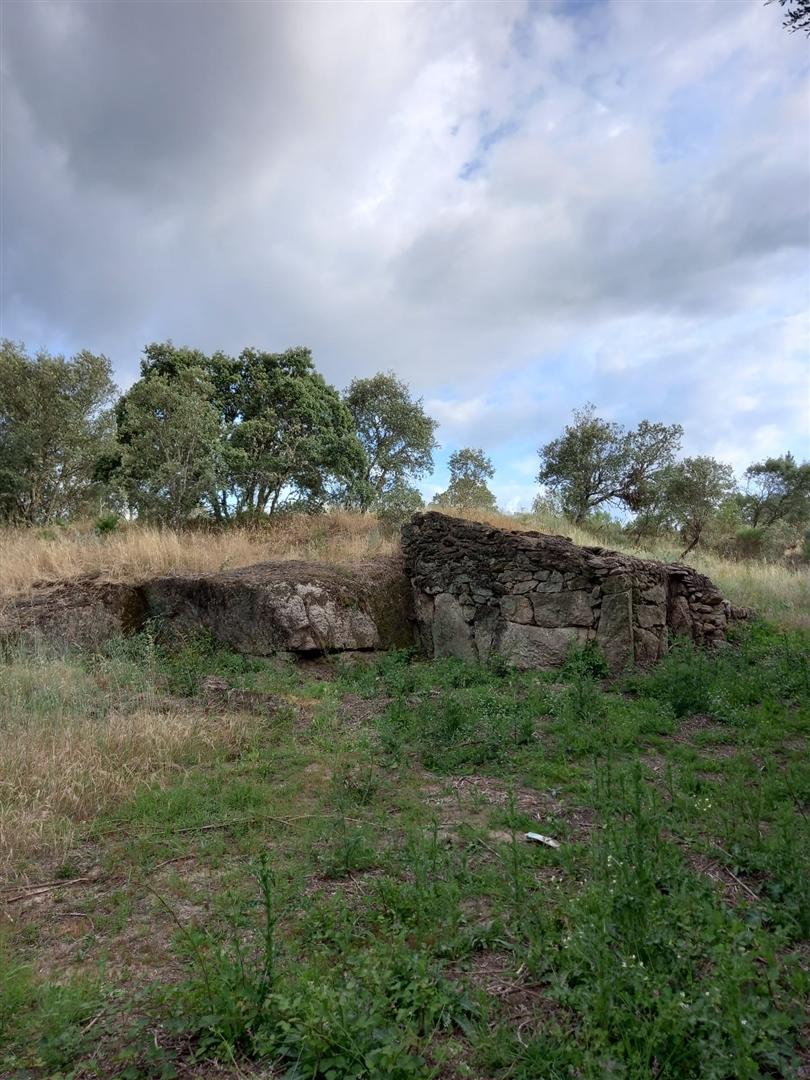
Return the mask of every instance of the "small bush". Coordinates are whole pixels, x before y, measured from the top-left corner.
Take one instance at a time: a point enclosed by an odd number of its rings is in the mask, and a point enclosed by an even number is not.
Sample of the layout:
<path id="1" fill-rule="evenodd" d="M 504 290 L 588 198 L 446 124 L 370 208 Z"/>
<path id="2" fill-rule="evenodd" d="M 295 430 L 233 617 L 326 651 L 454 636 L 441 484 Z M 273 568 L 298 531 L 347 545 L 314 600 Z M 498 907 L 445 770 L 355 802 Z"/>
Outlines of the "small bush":
<path id="1" fill-rule="evenodd" d="M 766 539 L 766 530 L 761 527 L 745 526 L 737 531 L 734 542 L 734 555 L 739 558 L 746 559 L 759 558 L 763 556 Z"/>
<path id="2" fill-rule="evenodd" d="M 120 520 L 117 514 L 111 513 L 106 513 L 99 516 L 96 520 L 94 528 L 96 534 L 103 537 L 116 531 L 120 524 Z"/>
<path id="3" fill-rule="evenodd" d="M 677 718 L 709 711 L 712 701 L 712 690 L 717 677 L 712 667 L 712 661 L 706 651 L 697 647 L 691 641 L 677 640 L 670 652 L 651 673 L 645 676 L 631 676 L 627 683 L 644 695 L 668 702 Z"/>
<path id="4" fill-rule="evenodd" d="M 599 647 L 595 641 L 588 641 L 584 646 L 572 648 L 560 673 L 563 679 L 573 681 L 586 677 L 593 679 L 604 679 L 610 675 L 610 668 Z"/>

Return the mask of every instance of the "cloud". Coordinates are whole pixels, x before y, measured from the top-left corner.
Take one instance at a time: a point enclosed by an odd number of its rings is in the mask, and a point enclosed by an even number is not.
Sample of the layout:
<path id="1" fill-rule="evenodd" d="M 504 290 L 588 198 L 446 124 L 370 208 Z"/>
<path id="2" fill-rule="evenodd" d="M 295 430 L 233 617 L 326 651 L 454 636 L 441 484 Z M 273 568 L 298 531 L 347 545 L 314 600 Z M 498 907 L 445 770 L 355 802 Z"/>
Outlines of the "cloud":
<path id="1" fill-rule="evenodd" d="M 141 346 L 166 337 L 205 348 L 310 344 L 326 377 L 343 386 L 354 376 L 392 367 L 428 399 L 446 449 L 481 444 L 497 459 L 499 495 L 514 501 L 536 447 L 558 433 L 573 407 L 592 399 L 605 414 L 629 423 L 647 416 L 685 423 L 689 452 L 719 452 L 738 465 L 754 453 L 807 450 L 810 137 L 807 66 L 803 43 L 783 32 L 777 12 L 757 3 L 545 4 L 514 2 L 382 4 L 98 3 L 44 0 L 3 4 L 2 286 L 0 332 L 36 346 L 106 350 L 125 385 L 135 376 Z"/>

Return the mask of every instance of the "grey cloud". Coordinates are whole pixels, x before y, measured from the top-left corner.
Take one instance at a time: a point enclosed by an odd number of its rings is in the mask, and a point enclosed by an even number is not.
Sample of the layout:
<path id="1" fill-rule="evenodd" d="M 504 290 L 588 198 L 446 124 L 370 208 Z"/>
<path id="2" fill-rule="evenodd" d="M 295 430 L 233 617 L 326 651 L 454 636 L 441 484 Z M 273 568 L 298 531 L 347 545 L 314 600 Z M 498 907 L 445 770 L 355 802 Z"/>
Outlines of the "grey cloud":
<path id="1" fill-rule="evenodd" d="M 145 201 L 181 195 L 216 173 L 235 175 L 240 161 L 251 161 L 257 141 L 279 139 L 296 117 L 302 96 L 290 48 L 291 10 L 287 5 L 148 2 L 56 3 L 9 3 L 4 34 L 9 76 L 39 135 L 65 154 L 65 170 L 84 185 L 109 187 Z"/>
<path id="2" fill-rule="evenodd" d="M 714 383 L 678 348 L 699 327 L 760 311 L 763 324 L 800 307 L 807 295 L 808 169 L 807 78 L 800 55 L 771 12 L 752 2 L 730 21 L 725 4 L 533 5 L 517 1 L 474 4 L 15 2 L 6 0 L 3 38 L 3 286 L 0 333 L 66 349 L 85 346 L 109 352 L 125 384 L 135 373 L 138 349 L 148 340 L 169 337 L 205 348 L 310 343 L 328 377 L 343 384 L 353 375 L 394 366 L 422 392 L 452 398 L 482 395 L 490 411 L 469 432 L 506 443 L 519 430 L 532 440 L 586 398 L 658 408 L 662 386 L 671 386 L 673 408 L 692 409 L 686 382 L 703 401 Z M 698 158 L 661 157 L 662 120 L 686 87 L 693 96 L 708 78 L 723 103 L 724 125 L 704 138 Z M 624 323 L 656 327 L 669 318 L 669 340 L 647 334 L 643 370 L 601 373 L 594 358 L 601 340 L 632 350 L 639 339 Z M 724 329 L 712 353 L 714 366 L 732 373 L 739 343 Z M 695 419 L 718 429 L 717 406 L 705 406 Z M 782 414 L 763 394 L 762 423 Z M 459 173 L 478 154 L 482 164 L 465 183 Z M 682 382 L 667 381 L 671 365 L 680 366 Z M 509 379 L 522 389 L 510 398 Z"/>

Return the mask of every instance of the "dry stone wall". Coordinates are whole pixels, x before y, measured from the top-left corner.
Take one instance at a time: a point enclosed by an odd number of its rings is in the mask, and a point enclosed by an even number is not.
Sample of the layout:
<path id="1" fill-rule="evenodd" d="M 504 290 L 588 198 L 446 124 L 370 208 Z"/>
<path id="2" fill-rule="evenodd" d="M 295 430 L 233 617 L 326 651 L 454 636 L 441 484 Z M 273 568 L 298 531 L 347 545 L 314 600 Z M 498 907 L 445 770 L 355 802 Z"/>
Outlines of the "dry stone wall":
<path id="1" fill-rule="evenodd" d="M 406 574 L 411 581 L 419 636 L 424 650 L 429 656 L 452 656 L 483 661 L 497 652 L 518 668 L 553 668 L 563 664 L 571 648 L 595 640 L 614 672 L 632 664 L 648 667 L 662 656 L 673 636 L 685 636 L 701 644 L 711 645 L 723 641 L 733 609 L 708 579 L 686 566 L 637 559 L 599 547 L 581 547 L 563 537 L 533 532 L 508 531 L 432 512 L 417 515 L 404 527 L 402 539 Z"/>

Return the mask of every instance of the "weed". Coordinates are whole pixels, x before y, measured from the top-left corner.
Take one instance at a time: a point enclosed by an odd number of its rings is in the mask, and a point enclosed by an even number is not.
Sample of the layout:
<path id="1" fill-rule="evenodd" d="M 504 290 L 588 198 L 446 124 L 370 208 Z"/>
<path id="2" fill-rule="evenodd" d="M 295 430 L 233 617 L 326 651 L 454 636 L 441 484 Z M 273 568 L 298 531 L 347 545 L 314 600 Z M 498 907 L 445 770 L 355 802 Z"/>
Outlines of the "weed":
<path id="1" fill-rule="evenodd" d="M 533 739 L 537 718 L 547 710 L 548 702 L 541 688 L 529 688 L 525 694 L 518 694 L 514 684 L 486 683 L 422 698 L 412 705 L 401 699 L 394 699 L 380 721 L 382 745 L 394 758 L 411 752 L 417 754 L 425 766 L 442 772 L 454 770 L 465 765 L 476 766 L 486 763 L 496 764 L 517 748 L 530 743 Z"/>
<path id="2" fill-rule="evenodd" d="M 29 967 L 14 961 L 0 938 L 0 1069 L 14 1065 L 16 1047 L 26 1047 L 33 1064 L 51 1078 L 59 1076 L 86 1051 L 90 1042 L 87 1024 L 103 1005 L 103 998 L 98 986 L 89 981 L 79 980 L 61 984 L 49 984 L 36 979 Z"/>
<path id="3" fill-rule="evenodd" d="M 560 673 L 562 679 L 574 681 L 584 678 L 589 678 L 593 680 L 604 679 L 610 675 L 610 668 L 598 645 L 595 641 L 588 641 L 584 646 L 572 648 L 568 655 Z"/>
<path id="4" fill-rule="evenodd" d="M 279 967 L 276 948 L 277 911 L 272 877 L 264 862 L 257 873 L 261 899 L 261 921 L 244 942 L 245 924 L 237 913 L 230 914 L 230 946 L 218 948 L 208 935 L 183 935 L 188 939 L 198 974 L 180 993 L 200 1055 L 231 1059 L 240 1051 L 287 1066 L 288 1075 L 326 1079 L 352 1077 L 380 1080 L 385 1077 L 427 1077 L 425 1062 L 417 1050 L 420 1038 L 448 1029 L 471 1012 L 474 1006 L 443 978 L 427 954 L 411 951 L 403 942 L 373 943 L 344 958 L 341 969 L 318 967 L 316 963 L 294 969 Z"/>
<path id="5" fill-rule="evenodd" d="M 95 524 L 95 532 L 102 537 L 107 536 L 118 529 L 121 520 L 117 514 L 113 513 L 104 513 L 97 518 Z"/>
<path id="6" fill-rule="evenodd" d="M 596 655 L 576 653 L 558 676 L 393 654 L 369 665 L 337 666 L 337 679 L 317 686 L 288 664 L 242 660 L 197 639 L 174 648 L 156 632 L 115 644 L 97 657 L 10 654 L 0 685 L 4 754 L 0 768 L 6 835 L 20 836 L 19 819 L 8 817 L 9 793 L 41 817 L 56 810 L 74 823 L 70 844 L 32 880 L 67 881 L 15 907 L 0 961 L 0 1071 L 4 1076 L 162 1078 L 213 1067 L 226 1076 L 257 1069 L 302 1080 L 483 1075 L 499 1080 L 561 1077 L 690 1080 L 795 1076 L 796 1046 L 810 996 L 807 972 L 810 771 L 805 752 L 810 712 L 805 636 L 754 623 L 725 650 L 703 655 L 682 644 L 656 670 L 606 686 Z M 291 724 L 288 716 L 213 716 L 193 696 L 201 678 L 210 673 L 289 697 L 319 705 L 312 725 Z M 68 883 L 93 861 L 113 878 L 100 892 L 70 893 Z M 93 915 L 93 930 L 74 941 L 58 927 L 72 896 L 73 914 Z M 347 726 L 342 703 L 346 690 L 383 700 Z M 105 979 L 71 980 L 70 967 L 107 961 Z M 58 932 L 59 946 L 47 983 L 35 974 Z M 138 938 L 151 943 L 149 980 L 137 972 Z M 529 828 L 560 839 L 558 850 L 524 842 Z M 154 720 L 141 724 L 145 701 Z"/>

